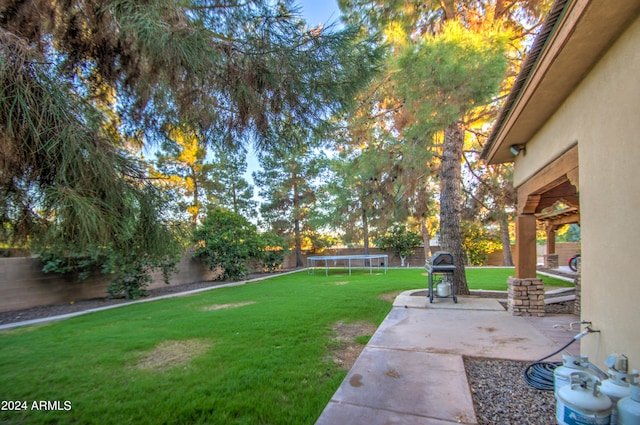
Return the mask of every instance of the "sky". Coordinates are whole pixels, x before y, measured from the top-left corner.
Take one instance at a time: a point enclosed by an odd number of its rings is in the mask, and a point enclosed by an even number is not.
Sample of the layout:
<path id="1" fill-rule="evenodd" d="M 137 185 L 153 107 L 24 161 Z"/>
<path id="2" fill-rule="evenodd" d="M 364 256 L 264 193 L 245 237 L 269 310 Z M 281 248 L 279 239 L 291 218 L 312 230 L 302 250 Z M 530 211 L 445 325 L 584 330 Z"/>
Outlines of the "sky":
<path id="1" fill-rule="evenodd" d="M 325 24 L 339 20 L 340 11 L 336 0 L 299 0 L 295 2 L 302 7 L 302 12 L 305 19 L 312 28 L 320 24 Z"/>

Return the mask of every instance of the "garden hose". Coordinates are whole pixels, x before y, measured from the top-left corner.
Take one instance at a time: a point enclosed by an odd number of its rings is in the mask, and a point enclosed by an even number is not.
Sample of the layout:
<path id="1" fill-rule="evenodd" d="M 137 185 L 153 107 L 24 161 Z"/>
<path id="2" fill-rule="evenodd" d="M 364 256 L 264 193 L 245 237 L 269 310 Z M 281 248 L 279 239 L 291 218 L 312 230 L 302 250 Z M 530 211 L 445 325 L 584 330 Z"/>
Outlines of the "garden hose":
<path id="1" fill-rule="evenodd" d="M 542 358 L 526 367 L 523 372 L 523 378 L 528 385 L 534 388 L 545 391 L 554 391 L 554 370 L 563 364 L 560 362 L 545 362 L 543 361 L 559 353 L 564 350 L 580 338 L 574 337 L 573 339 L 558 350 Z"/>

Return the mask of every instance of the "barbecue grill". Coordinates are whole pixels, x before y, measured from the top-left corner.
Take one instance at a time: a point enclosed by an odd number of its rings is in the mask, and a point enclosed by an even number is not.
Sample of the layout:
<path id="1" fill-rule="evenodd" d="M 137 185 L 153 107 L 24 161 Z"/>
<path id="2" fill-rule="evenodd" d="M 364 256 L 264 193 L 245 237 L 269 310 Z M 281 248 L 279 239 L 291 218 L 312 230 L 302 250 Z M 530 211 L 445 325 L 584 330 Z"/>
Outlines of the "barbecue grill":
<path id="1" fill-rule="evenodd" d="M 428 272 L 428 295 L 431 304 L 433 301 L 434 297 L 443 298 L 452 298 L 455 304 L 457 301 L 455 283 L 453 277 L 453 273 L 456 267 L 451 253 L 444 251 L 437 251 L 426 261 L 426 268 Z M 439 293 L 434 293 L 434 282 L 437 289 L 439 289 L 437 285 L 444 285 L 451 284 L 447 295 L 442 295 Z M 442 290 L 444 291 L 435 291 L 438 292 L 445 293 L 448 291 Z"/>

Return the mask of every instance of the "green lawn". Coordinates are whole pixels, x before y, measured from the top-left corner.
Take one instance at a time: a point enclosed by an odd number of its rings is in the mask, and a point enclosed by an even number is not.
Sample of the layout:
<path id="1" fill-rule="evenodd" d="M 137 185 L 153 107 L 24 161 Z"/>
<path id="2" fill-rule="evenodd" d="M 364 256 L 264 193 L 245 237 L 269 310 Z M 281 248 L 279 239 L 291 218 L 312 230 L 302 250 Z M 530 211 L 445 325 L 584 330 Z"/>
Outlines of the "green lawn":
<path id="1" fill-rule="evenodd" d="M 467 268 L 466 273 L 468 284 L 471 289 L 498 290 L 507 290 L 507 278 L 514 275 L 514 268 Z M 541 275 L 537 276 L 543 279 L 545 287 L 564 287 L 573 286 L 573 283 L 562 280 Z"/>
<path id="2" fill-rule="evenodd" d="M 367 321 L 379 325 L 392 306 L 377 296 L 386 293 L 427 287 L 423 269 L 390 269 L 386 275 L 357 271 L 352 276 L 334 269 L 328 278 L 322 272 L 311 276 L 304 271 L 242 286 L 218 289 L 196 295 L 144 303 L 86 315 L 58 322 L 0 332 L 0 389 L 4 407 L 28 407 L 21 411 L 0 410 L 0 423 L 165 424 L 313 424 L 346 374 L 327 354 L 337 344 L 330 329 L 337 322 Z M 486 289 L 504 288 L 512 269 L 468 269 L 470 286 Z M 61 410 L 35 410 L 40 401 L 49 401 L 49 408 L 57 407 Z M 361 336 L 357 339 L 364 343 L 368 336 Z"/>

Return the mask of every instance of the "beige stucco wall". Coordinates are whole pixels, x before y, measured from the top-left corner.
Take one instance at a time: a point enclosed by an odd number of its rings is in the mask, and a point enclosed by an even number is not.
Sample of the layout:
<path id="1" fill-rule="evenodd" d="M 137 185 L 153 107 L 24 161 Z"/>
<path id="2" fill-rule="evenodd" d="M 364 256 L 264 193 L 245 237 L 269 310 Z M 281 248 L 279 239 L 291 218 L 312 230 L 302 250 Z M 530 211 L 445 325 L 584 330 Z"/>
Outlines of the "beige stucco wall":
<path id="1" fill-rule="evenodd" d="M 580 202 L 582 242 L 582 319 L 592 321 L 594 329 L 599 329 L 602 333 L 589 335 L 582 340 L 582 352 L 603 369 L 606 355 L 616 352 L 628 355 L 632 368 L 640 369 L 640 332 L 636 327 L 640 312 L 640 272 L 638 256 L 640 249 L 640 50 L 640 19 L 636 19 L 592 70 L 557 112 L 527 145 L 526 155 L 516 159 L 514 182 L 517 186 L 571 146 L 577 143 L 579 156 Z"/>

